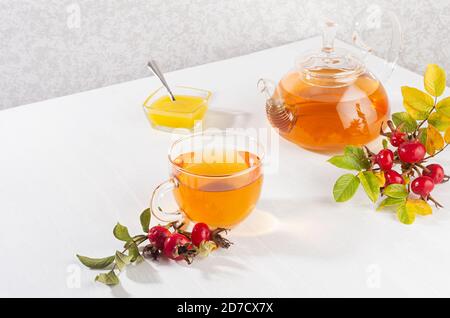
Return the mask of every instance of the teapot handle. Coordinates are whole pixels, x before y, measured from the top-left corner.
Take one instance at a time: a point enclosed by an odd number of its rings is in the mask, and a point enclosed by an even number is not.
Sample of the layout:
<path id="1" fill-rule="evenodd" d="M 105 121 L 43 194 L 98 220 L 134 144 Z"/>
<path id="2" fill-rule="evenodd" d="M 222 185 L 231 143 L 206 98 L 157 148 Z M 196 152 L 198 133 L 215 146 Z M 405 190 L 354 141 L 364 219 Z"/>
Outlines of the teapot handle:
<path id="1" fill-rule="evenodd" d="M 276 84 L 271 80 L 263 78 L 260 78 L 257 84 L 257 88 L 260 92 L 265 97 L 267 101 L 272 100 L 273 103 L 277 102 L 281 104 L 284 102 L 275 95 L 280 95 L 275 93 L 277 93 L 277 91 Z"/>
<path id="2" fill-rule="evenodd" d="M 396 67 L 402 48 L 402 28 L 398 16 L 392 11 L 383 10 L 379 5 L 371 5 L 357 15 L 354 22 L 354 28 L 352 36 L 352 43 L 361 50 L 363 55 L 363 60 L 370 70 L 377 70 L 377 77 L 383 82 L 388 81 Z M 382 69 L 379 67 L 380 58 L 384 60 Z M 380 40 L 386 43 L 391 43 L 387 45 L 380 45 Z M 386 29 L 387 23 L 391 27 Z M 386 33 L 390 34 L 386 39 Z"/>

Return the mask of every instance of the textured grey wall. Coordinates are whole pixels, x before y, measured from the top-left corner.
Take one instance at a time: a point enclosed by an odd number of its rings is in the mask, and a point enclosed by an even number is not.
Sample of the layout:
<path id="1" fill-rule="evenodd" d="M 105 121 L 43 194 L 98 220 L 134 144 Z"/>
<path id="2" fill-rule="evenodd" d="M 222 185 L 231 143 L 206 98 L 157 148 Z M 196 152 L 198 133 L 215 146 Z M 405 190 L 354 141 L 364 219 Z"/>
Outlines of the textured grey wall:
<path id="1" fill-rule="evenodd" d="M 325 16 L 334 19 L 342 25 L 342 34 L 349 34 L 350 25 L 356 13 L 371 3 L 379 3 L 384 7 L 393 9 L 400 17 L 405 33 L 405 47 L 400 64 L 421 73 L 428 62 L 440 63 L 450 72 L 450 42 L 446 40 L 450 33 L 450 0 L 400 0 L 393 2 L 385 0 L 217 0 L 64 0 L 0 0 L 0 109 L 143 77 L 150 75 L 144 66 L 147 59 L 151 56 L 159 61 L 164 71 L 172 70 L 244 54 L 316 35 L 320 32 L 319 25 Z"/>

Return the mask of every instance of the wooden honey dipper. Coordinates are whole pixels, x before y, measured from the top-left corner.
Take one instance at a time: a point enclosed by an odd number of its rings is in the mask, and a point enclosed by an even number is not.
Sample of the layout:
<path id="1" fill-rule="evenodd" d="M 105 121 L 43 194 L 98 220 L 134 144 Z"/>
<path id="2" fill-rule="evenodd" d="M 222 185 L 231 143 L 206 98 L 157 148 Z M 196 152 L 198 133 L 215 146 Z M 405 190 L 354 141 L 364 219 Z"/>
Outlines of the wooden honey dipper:
<path id="1" fill-rule="evenodd" d="M 273 127 L 279 129 L 283 133 L 289 133 L 292 129 L 296 121 L 296 116 L 290 111 L 286 108 L 284 103 L 281 98 L 274 98 L 274 86 L 272 82 L 261 78 L 258 82 L 258 88 L 266 97 L 266 112 L 268 119 L 270 123 Z"/>

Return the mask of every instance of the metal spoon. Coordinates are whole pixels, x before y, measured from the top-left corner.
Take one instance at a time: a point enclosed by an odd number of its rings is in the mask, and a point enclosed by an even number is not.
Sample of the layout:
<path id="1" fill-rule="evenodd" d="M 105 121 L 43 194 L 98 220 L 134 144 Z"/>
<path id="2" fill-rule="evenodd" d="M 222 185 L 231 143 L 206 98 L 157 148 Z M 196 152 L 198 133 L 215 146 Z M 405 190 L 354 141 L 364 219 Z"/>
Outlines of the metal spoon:
<path id="1" fill-rule="evenodd" d="M 160 70 L 155 60 L 150 60 L 147 64 L 148 67 L 155 75 L 161 82 L 168 92 L 171 100 L 174 101 L 175 101 L 175 97 L 170 88 L 163 74 Z"/>

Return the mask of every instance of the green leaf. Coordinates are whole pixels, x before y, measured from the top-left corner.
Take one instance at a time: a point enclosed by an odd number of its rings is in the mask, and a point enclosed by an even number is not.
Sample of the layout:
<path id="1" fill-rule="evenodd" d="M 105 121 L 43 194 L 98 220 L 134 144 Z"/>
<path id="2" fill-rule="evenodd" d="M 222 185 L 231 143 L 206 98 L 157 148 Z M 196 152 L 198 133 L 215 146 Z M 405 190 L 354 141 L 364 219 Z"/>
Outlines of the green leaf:
<path id="1" fill-rule="evenodd" d="M 82 264 L 91 269 L 102 269 L 106 268 L 114 262 L 114 256 L 111 256 L 103 258 L 91 258 L 84 256 L 78 255 L 77 253 L 77 258 L 79 259 Z"/>
<path id="2" fill-rule="evenodd" d="M 427 137 L 427 129 L 425 128 L 421 128 L 419 131 L 418 140 L 424 145 L 426 145 Z"/>
<path id="3" fill-rule="evenodd" d="M 381 202 L 377 210 L 379 210 L 378 211 L 388 207 L 397 207 L 406 203 L 406 198 L 393 198 L 389 197 L 387 198 Z"/>
<path id="4" fill-rule="evenodd" d="M 383 149 L 388 149 L 389 146 L 388 141 L 387 139 L 383 139 L 382 143 L 383 147 Z"/>
<path id="5" fill-rule="evenodd" d="M 405 112 L 398 112 L 400 113 L 395 113 L 392 115 L 392 119 L 395 125 L 398 127 L 402 124 L 401 131 L 410 133 L 415 131 L 417 127 L 417 122 L 409 113 Z"/>
<path id="6" fill-rule="evenodd" d="M 113 270 L 111 272 L 99 274 L 95 279 L 95 281 L 105 284 L 109 286 L 113 286 L 118 284 L 120 283 L 119 279 Z"/>
<path id="7" fill-rule="evenodd" d="M 328 160 L 328 162 L 339 168 L 349 170 L 353 170 L 360 171 L 363 169 L 358 161 L 353 157 L 342 155 L 344 156 L 335 156 Z"/>
<path id="8" fill-rule="evenodd" d="M 440 131 L 444 131 L 450 127 L 450 117 L 445 116 L 442 114 L 437 112 L 431 114 L 428 120 L 429 124 L 433 125 L 435 127 Z"/>
<path id="9" fill-rule="evenodd" d="M 358 188 L 360 183 L 359 178 L 351 174 L 346 174 L 338 179 L 334 186 L 333 192 L 334 198 L 337 202 L 345 202 L 349 200 L 353 197 L 356 192 Z"/>
<path id="10" fill-rule="evenodd" d="M 115 263 L 120 272 L 121 271 L 126 267 L 126 265 L 130 264 L 133 257 L 134 256 L 129 256 L 117 251 L 115 255 Z"/>
<path id="11" fill-rule="evenodd" d="M 428 116 L 430 112 L 434 105 L 434 101 L 431 96 L 415 88 L 403 86 L 402 89 L 402 93 L 404 101 L 404 106 L 407 111 L 411 116 L 413 118 L 417 120 L 425 120 Z"/>
<path id="12" fill-rule="evenodd" d="M 429 94 L 435 97 L 439 97 L 444 93 L 446 86 L 446 73 L 442 68 L 435 64 L 430 64 L 427 68 L 424 78 L 424 84 L 425 88 Z"/>
<path id="13" fill-rule="evenodd" d="M 114 236 L 119 240 L 124 242 L 131 241 L 132 239 L 130 235 L 126 226 L 122 226 L 120 223 L 116 223 L 118 224 L 114 227 L 113 232 Z"/>
<path id="14" fill-rule="evenodd" d="M 131 244 L 139 245 L 140 244 L 149 238 L 148 237 L 147 235 L 136 235 L 138 236 L 134 236 L 132 240 L 129 241 L 124 244 L 124 248 L 128 249 L 129 248 Z"/>
<path id="15" fill-rule="evenodd" d="M 132 256 L 131 263 L 135 262 L 140 256 L 140 254 L 138 246 L 142 243 L 148 239 L 147 235 L 138 235 L 133 237 L 133 240 L 131 240 L 125 243 L 124 246 L 125 249 L 128 250 L 128 255 Z"/>
<path id="16" fill-rule="evenodd" d="M 363 148 L 356 146 L 347 146 L 344 151 L 344 155 L 352 157 L 356 159 L 361 167 L 364 169 L 368 169 L 370 166 L 370 162 L 366 155 L 366 154 Z"/>
<path id="17" fill-rule="evenodd" d="M 150 208 L 148 208 L 141 213 L 140 218 L 141 225 L 144 233 L 148 233 L 151 219 L 151 215 Z"/>
<path id="18" fill-rule="evenodd" d="M 402 205 L 397 208 L 397 216 L 401 223 L 408 225 L 410 225 L 414 223 L 416 217 L 414 212 L 410 209 L 407 208 L 407 205 Z"/>
<path id="19" fill-rule="evenodd" d="M 143 256 L 139 255 L 138 255 L 134 261 L 131 262 L 138 264 L 144 261 L 145 260 Z"/>
<path id="20" fill-rule="evenodd" d="M 450 117 L 450 97 L 446 97 L 448 98 L 443 99 L 437 104 L 436 108 L 437 112 L 447 117 Z"/>
<path id="21" fill-rule="evenodd" d="M 378 178 L 376 177 L 374 173 L 370 171 L 365 171 L 367 172 L 361 172 L 357 175 L 365 191 L 369 198 L 372 202 L 376 202 L 378 199 L 380 195 L 380 187 Z"/>
<path id="22" fill-rule="evenodd" d="M 335 156 L 328 160 L 328 162 L 334 165 L 339 168 L 349 170 L 353 170 L 360 171 L 366 169 L 370 167 L 370 163 L 363 149 L 359 147 L 351 146 L 347 146 L 344 151 L 344 155 Z"/>
<path id="23" fill-rule="evenodd" d="M 344 154 L 349 156 L 353 156 L 360 159 L 366 158 L 365 152 L 364 151 L 361 147 L 349 145 L 350 146 L 346 146 L 344 150 Z"/>
<path id="24" fill-rule="evenodd" d="M 392 184 L 385 188 L 384 193 L 387 196 L 393 198 L 404 199 L 408 196 L 408 192 L 406 187 L 405 185 L 397 184 Z"/>
<path id="25" fill-rule="evenodd" d="M 131 262 L 134 262 L 139 258 L 140 254 L 137 244 L 134 242 L 129 242 L 128 247 L 128 254 L 131 258 Z"/>

